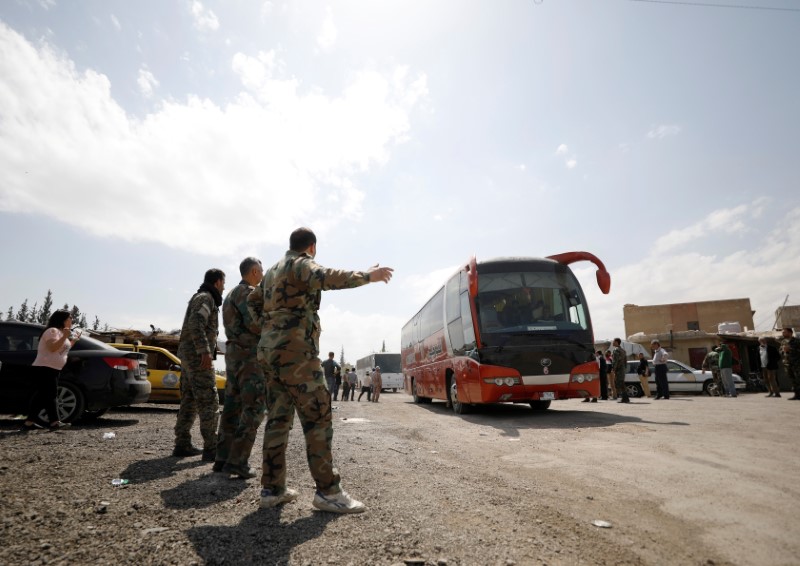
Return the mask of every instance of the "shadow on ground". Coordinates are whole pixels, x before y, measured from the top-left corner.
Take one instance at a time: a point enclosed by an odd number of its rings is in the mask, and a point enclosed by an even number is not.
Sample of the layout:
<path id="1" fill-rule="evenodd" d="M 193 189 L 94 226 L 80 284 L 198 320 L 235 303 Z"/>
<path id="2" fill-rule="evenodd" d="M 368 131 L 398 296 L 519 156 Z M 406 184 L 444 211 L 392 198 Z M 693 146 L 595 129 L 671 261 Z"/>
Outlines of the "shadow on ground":
<path id="1" fill-rule="evenodd" d="M 288 566 L 292 550 L 307 541 L 321 536 L 330 521 L 335 520 L 339 516 L 330 513 L 316 512 L 309 516 L 302 517 L 290 523 L 281 522 L 281 507 L 267 509 L 260 509 L 243 518 L 238 526 L 209 526 L 193 527 L 187 531 L 187 535 L 205 564 L 211 565 L 222 564 L 248 565 L 252 564 L 265 565 Z"/>
<path id="2" fill-rule="evenodd" d="M 209 472 L 198 477 L 184 482 L 175 487 L 161 492 L 165 507 L 180 510 L 205 508 L 225 500 L 234 499 L 250 486 L 247 481 L 239 479 L 230 479 L 227 474 L 216 473 L 210 472 L 210 464 L 202 462 L 209 467 Z"/>

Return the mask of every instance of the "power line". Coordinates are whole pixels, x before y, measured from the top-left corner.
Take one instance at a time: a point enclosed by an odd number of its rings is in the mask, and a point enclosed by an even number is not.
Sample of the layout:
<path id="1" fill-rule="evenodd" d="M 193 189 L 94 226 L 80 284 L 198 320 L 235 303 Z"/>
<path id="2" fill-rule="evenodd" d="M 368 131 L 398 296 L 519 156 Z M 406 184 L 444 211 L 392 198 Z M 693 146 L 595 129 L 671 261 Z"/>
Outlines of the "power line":
<path id="1" fill-rule="evenodd" d="M 674 0 L 631 0 L 629 1 L 665 4 L 680 5 L 684 6 L 705 7 L 754 10 L 771 11 L 800 12 L 800 8 L 775 7 L 734 4 L 719 4 L 703 2 L 694 2 Z"/>

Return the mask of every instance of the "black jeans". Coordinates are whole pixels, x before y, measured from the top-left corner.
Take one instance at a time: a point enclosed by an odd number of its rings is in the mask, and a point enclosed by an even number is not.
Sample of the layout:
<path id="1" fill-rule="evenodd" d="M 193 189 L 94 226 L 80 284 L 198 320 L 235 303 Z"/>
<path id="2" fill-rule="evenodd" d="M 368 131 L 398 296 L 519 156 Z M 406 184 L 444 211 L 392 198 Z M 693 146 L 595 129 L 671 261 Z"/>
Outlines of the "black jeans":
<path id="1" fill-rule="evenodd" d="M 58 379 L 61 371 L 45 366 L 34 366 L 35 370 L 34 375 L 36 390 L 29 404 L 28 421 L 38 421 L 38 415 L 42 409 L 46 410 L 50 423 L 59 421 L 56 402 Z"/>
<path id="2" fill-rule="evenodd" d="M 367 394 L 367 400 L 370 401 L 371 399 L 371 387 L 366 386 L 362 386 L 361 391 L 358 397 L 358 402 L 366 391 Z"/>
<path id="3" fill-rule="evenodd" d="M 666 364 L 656 364 L 655 369 L 656 393 L 657 397 L 662 397 L 669 400 L 669 389 Z"/>

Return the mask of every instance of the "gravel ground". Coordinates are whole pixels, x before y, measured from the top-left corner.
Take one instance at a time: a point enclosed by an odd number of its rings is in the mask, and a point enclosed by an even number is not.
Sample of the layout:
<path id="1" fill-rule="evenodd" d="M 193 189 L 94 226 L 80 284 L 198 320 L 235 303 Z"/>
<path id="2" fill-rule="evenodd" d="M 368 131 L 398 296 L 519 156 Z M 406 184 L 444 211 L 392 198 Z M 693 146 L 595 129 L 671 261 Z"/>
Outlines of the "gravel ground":
<path id="1" fill-rule="evenodd" d="M 289 485 L 301 491 L 300 500 L 277 509 L 258 509 L 259 481 L 228 480 L 198 458 L 179 459 L 170 456 L 177 406 L 149 404 L 115 410 L 91 425 L 80 425 L 58 432 L 17 433 L 18 421 L 0 418 L 0 564 L 255 564 L 340 565 L 709 564 L 796 564 L 800 555 L 796 508 L 800 497 L 795 479 L 800 460 L 788 447 L 796 445 L 800 404 L 749 395 L 734 399 L 674 396 L 669 402 L 637 400 L 632 404 L 560 402 L 541 415 L 523 406 L 495 406 L 458 418 L 441 403 L 417 406 L 404 393 L 384 393 L 379 404 L 336 402 L 334 454 L 345 488 L 368 506 L 366 514 L 342 516 L 319 512 L 312 508 L 313 483 L 306 467 L 302 435 L 293 429 L 289 451 Z M 260 471 L 260 432 L 250 465 Z M 127 478 L 129 485 L 113 487 L 113 478 Z M 594 520 L 608 521 L 612 528 L 595 527 Z"/>

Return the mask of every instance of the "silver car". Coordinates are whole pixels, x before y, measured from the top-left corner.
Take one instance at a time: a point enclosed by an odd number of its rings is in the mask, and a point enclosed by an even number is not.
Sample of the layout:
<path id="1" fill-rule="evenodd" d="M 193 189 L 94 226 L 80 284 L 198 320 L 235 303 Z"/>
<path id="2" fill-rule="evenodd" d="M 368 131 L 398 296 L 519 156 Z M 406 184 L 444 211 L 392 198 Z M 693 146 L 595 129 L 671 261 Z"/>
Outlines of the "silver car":
<path id="1" fill-rule="evenodd" d="M 709 395 L 718 395 L 717 386 L 713 379 L 712 373 L 709 369 L 704 373 L 700 370 L 694 369 L 684 363 L 674 360 L 667 360 L 667 375 L 670 393 L 705 393 Z M 628 372 L 625 377 L 626 388 L 629 396 L 634 397 L 644 396 L 637 370 L 640 361 L 628 361 Z M 656 389 L 654 365 L 648 360 L 650 374 L 648 378 L 651 394 L 655 394 Z M 746 389 L 746 383 L 740 376 L 734 373 L 733 378 L 737 392 Z"/>

